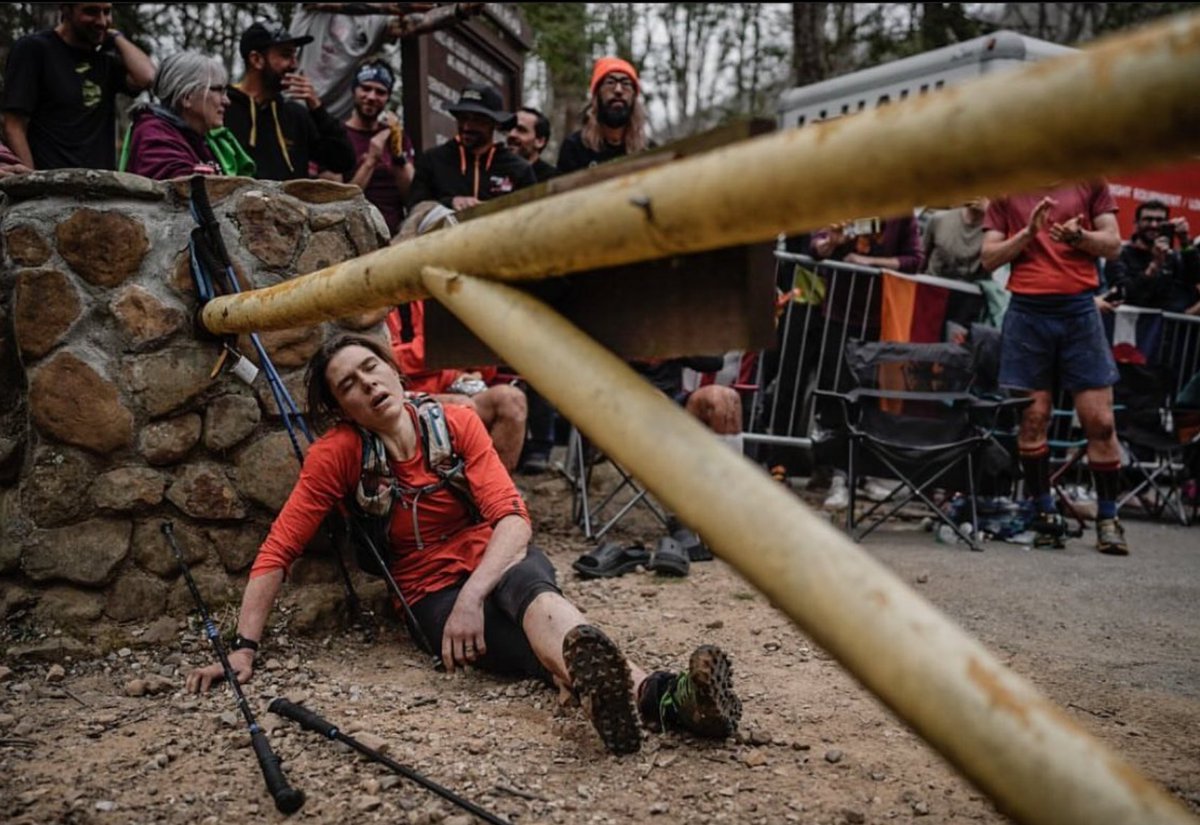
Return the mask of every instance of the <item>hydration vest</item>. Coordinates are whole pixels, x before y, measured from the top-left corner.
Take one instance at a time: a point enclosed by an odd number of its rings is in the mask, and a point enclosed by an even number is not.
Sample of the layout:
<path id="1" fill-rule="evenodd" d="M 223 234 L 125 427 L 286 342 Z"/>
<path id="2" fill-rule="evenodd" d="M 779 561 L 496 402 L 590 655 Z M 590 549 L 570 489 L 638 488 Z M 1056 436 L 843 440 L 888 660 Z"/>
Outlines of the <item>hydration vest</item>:
<path id="1" fill-rule="evenodd" d="M 420 532 L 419 517 L 420 499 L 445 488 L 457 497 L 466 509 L 472 524 L 481 523 L 482 517 L 472 495 L 466 475 L 466 460 L 456 452 L 441 403 L 426 394 L 407 399 L 416 409 L 420 442 L 427 468 L 439 478 L 436 482 L 415 487 L 402 484 L 392 471 L 382 439 L 374 433 L 356 426 L 362 445 L 362 461 L 359 481 L 348 501 L 351 517 L 356 519 L 389 568 L 394 559 L 389 536 L 389 528 L 396 502 L 400 499 L 410 502 L 417 551 L 426 546 Z M 362 571 L 382 577 L 375 555 L 360 542 L 355 542 L 356 561 Z"/>

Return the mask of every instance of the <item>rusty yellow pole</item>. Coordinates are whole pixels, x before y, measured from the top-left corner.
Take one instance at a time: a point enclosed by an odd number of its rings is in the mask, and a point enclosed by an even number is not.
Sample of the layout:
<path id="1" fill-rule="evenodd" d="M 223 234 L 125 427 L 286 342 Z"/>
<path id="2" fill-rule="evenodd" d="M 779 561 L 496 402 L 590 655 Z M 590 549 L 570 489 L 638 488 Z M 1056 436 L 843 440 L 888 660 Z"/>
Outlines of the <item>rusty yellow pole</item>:
<path id="1" fill-rule="evenodd" d="M 835 121 L 772 134 L 490 215 L 271 287 L 211 301 L 202 315 L 205 327 L 219 333 L 286 328 L 342 317 L 426 295 L 418 273 L 430 263 L 460 272 L 509 281 L 531 279 L 771 239 L 855 216 L 900 214 L 917 204 L 958 202 L 972 195 L 1022 191 L 1053 181 L 1109 173 L 1180 158 L 1200 150 L 1200 94 L 1200 14 L 1193 14 L 1108 40 L 1082 52 Z"/>
<path id="2" fill-rule="evenodd" d="M 1195 822 L 1172 798 L 1071 721 L 1024 679 L 1008 670 L 977 642 L 826 521 L 819 519 L 792 494 L 710 435 L 702 425 L 636 375 L 625 364 L 541 302 L 508 286 L 431 267 L 422 270 L 424 286 L 487 344 L 512 365 L 604 451 L 636 475 L 664 503 L 702 533 L 717 554 L 736 569 L 1006 811 L 1020 822 L 1050 825 L 1117 825 Z"/>

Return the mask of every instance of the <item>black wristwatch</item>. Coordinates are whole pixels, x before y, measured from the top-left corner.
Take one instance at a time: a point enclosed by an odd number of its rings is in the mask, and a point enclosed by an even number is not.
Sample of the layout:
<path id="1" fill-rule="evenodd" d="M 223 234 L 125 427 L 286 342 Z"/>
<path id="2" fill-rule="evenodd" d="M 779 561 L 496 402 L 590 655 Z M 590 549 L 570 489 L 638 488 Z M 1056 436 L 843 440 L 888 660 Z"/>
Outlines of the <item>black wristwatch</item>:
<path id="1" fill-rule="evenodd" d="M 259 642 L 245 637 L 240 634 L 237 634 L 231 644 L 231 651 L 236 651 L 242 649 L 249 649 L 257 653 L 259 647 Z"/>

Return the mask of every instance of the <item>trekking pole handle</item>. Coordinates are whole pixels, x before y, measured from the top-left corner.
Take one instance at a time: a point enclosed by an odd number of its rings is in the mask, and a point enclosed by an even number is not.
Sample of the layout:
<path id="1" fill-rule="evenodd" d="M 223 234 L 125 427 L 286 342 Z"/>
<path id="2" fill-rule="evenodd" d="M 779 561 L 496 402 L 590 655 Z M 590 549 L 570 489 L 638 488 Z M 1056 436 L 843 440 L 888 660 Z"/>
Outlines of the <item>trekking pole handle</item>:
<path id="1" fill-rule="evenodd" d="M 336 739 L 340 730 L 337 727 L 324 719 L 312 710 L 296 704 L 283 697 L 278 697 L 269 704 L 268 711 L 292 720 L 300 724 L 304 729 L 313 731 L 330 739 Z"/>
<path id="2" fill-rule="evenodd" d="M 290 814 L 300 809 L 306 800 L 303 792 L 290 786 L 282 771 L 280 758 L 273 752 L 264 733 L 256 725 L 251 737 L 253 748 L 258 758 L 266 784 L 278 810 L 284 814 Z"/>
<path id="3" fill-rule="evenodd" d="M 220 639 L 219 633 L 174 536 L 173 521 L 163 521 L 161 529 L 188 585 L 204 624 L 206 635 L 213 647 L 221 664 L 225 679 L 233 691 L 236 698 L 236 702 L 246 721 L 252 745 L 269 792 L 278 810 L 284 814 L 294 813 L 302 807 L 306 798 L 303 792 L 290 786 L 281 769 L 281 760 L 273 751 L 265 735 L 256 722 Z"/>

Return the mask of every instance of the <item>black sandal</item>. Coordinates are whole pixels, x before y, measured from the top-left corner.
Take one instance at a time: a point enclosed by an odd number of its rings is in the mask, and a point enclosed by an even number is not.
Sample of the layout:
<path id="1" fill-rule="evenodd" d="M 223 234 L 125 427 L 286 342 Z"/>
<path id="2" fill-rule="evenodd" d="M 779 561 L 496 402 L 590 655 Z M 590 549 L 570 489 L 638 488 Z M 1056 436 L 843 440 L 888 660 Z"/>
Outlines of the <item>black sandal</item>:
<path id="1" fill-rule="evenodd" d="M 583 554 L 573 562 L 572 566 L 575 571 L 585 578 L 605 578 L 619 576 L 636 569 L 640 565 L 647 565 L 651 559 L 651 555 L 639 541 L 627 546 L 623 546 L 617 543 L 608 543 Z"/>
<path id="2" fill-rule="evenodd" d="M 648 568 L 662 575 L 683 576 L 688 575 L 690 564 L 689 556 L 680 543 L 672 537 L 664 537 L 659 540 L 656 548 L 649 561 Z"/>

